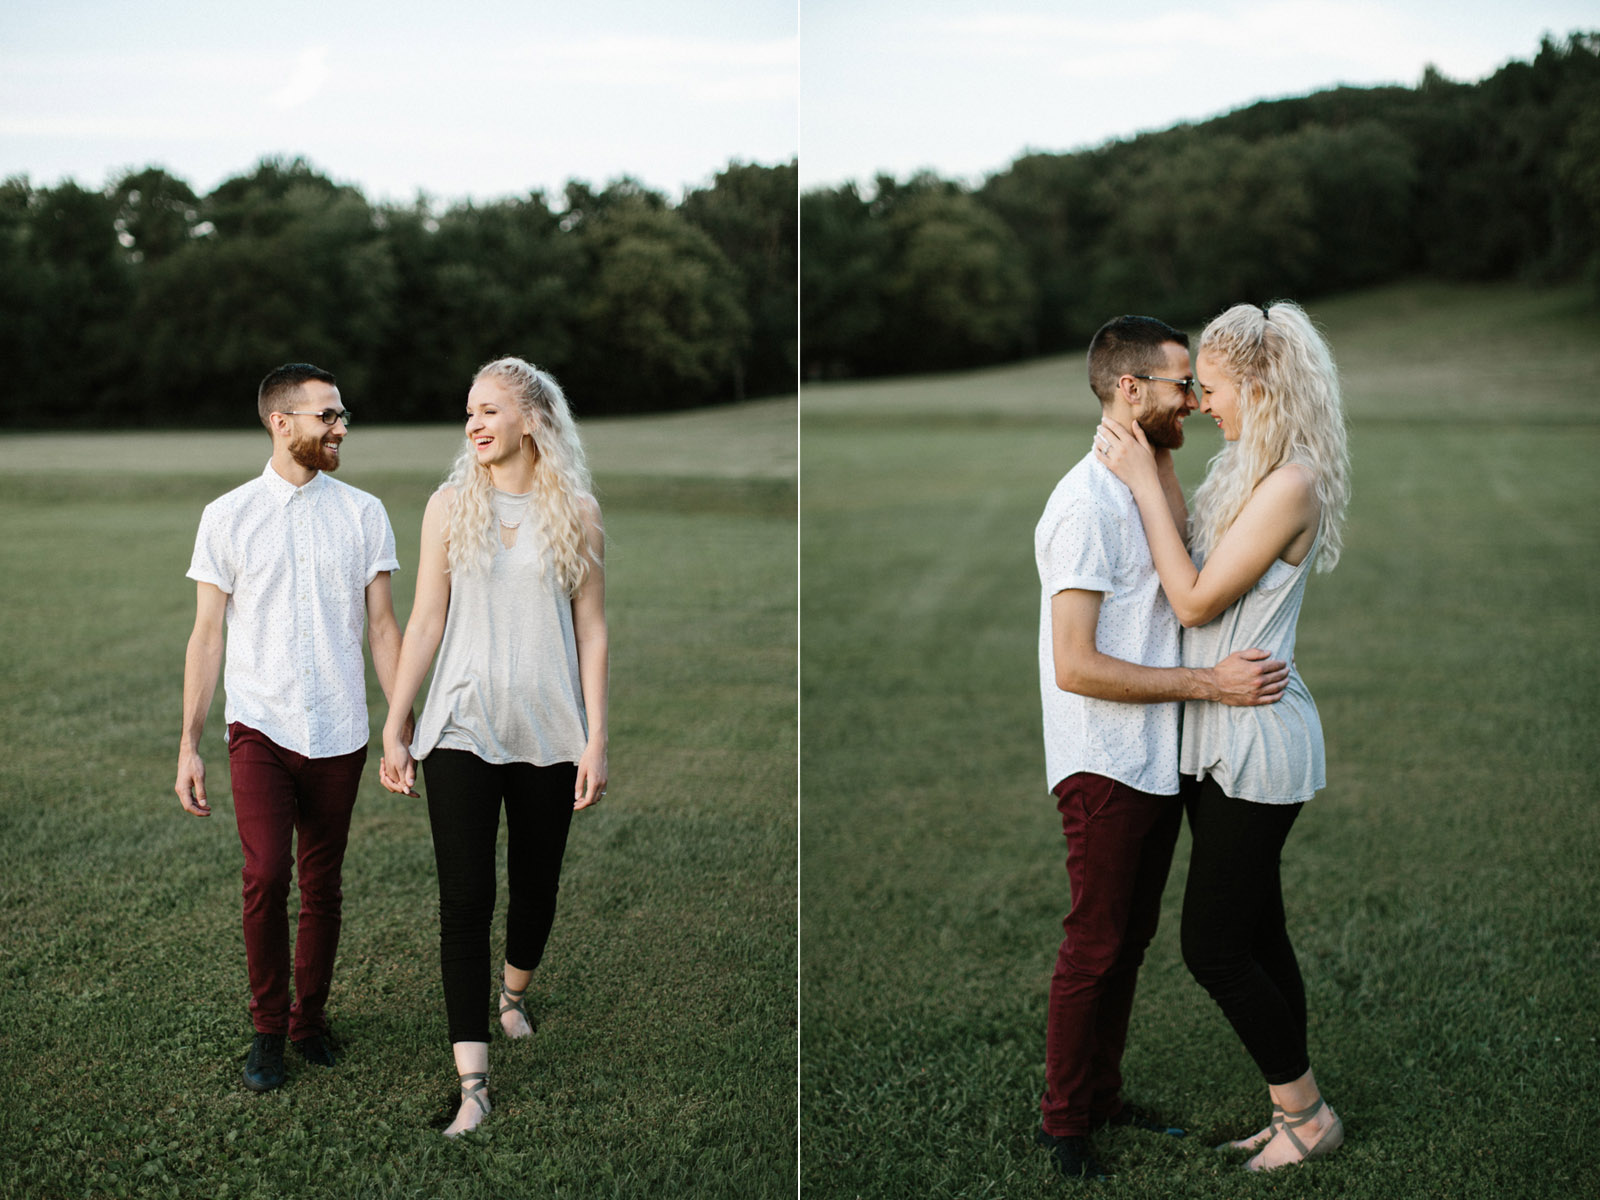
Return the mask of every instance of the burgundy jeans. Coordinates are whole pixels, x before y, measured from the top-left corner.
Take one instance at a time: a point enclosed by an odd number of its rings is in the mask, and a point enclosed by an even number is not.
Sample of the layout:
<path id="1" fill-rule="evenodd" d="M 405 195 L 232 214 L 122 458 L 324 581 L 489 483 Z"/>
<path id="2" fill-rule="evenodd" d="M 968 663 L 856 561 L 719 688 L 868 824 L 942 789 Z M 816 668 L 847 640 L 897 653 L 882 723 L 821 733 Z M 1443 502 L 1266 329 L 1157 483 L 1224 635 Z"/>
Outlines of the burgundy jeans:
<path id="1" fill-rule="evenodd" d="M 1047 1021 L 1046 1088 L 1041 1103 L 1042 1129 L 1056 1136 L 1083 1136 L 1121 1110 L 1121 1063 L 1139 967 L 1158 923 L 1161 899 L 1184 809 L 1178 796 L 1150 795 L 1096 774 L 1078 773 L 1060 782 L 1055 789 L 1068 847 L 1067 865 L 1072 902 L 1051 983 Z"/>
<path id="2" fill-rule="evenodd" d="M 243 853 L 243 927 L 251 992 L 250 1012 L 257 1033 L 288 1034 L 293 1041 L 327 1032 L 325 1013 L 341 925 L 342 901 L 341 875 L 353 805 L 367 753 L 366 746 L 345 755 L 314 759 L 286 750 L 255 729 L 236 723 L 229 726 L 229 760 L 236 821 Z M 294 960 L 294 1005 L 290 1005 L 290 966 L 287 903 L 293 859 L 298 858 L 300 905 Z"/>

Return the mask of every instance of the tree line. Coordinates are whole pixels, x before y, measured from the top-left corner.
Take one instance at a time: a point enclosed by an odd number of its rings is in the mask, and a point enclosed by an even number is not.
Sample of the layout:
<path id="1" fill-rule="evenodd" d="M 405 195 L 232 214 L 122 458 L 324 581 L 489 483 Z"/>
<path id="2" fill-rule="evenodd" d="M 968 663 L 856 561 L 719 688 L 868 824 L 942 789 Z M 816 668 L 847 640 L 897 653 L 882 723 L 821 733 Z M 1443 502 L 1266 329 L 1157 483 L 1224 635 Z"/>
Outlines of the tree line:
<path id="1" fill-rule="evenodd" d="M 924 172 L 904 181 L 881 175 L 868 195 L 853 185 L 809 191 L 801 199 L 802 366 L 807 379 L 950 369 L 1081 347 L 1105 318 L 1126 312 L 1148 312 L 1178 323 L 1199 323 L 1234 302 L 1317 296 L 1416 275 L 1463 281 L 1518 278 L 1551 283 L 1585 276 L 1600 295 L 1600 33 L 1574 33 L 1561 45 L 1546 38 L 1532 62 L 1512 62 L 1478 84 L 1452 83 L 1430 67 L 1418 87 L 1336 88 L 1301 98 L 1259 103 L 1219 118 L 1074 153 L 1025 155 L 974 188 Z"/>
<path id="2" fill-rule="evenodd" d="M 129 170 L 98 192 L 69 181 L 37 188 L 22 176 L 0 182 L 0 357 L 8 377 L 0 395 L 0 427 L 252 424 L 254 389 L 264 372 L 283 361 L 309 360 L 336 372 L 347 401 L 363 421 L 436 421 L 456 416 L 475 368 L 493 357 L 518 353 L 560 378 L 579 415 L 674 409 L 792 391 L 796 379 L 797 167 L 733 163 L 676 203 L 628 178 L 598 189 L 574 180 L 554 202 L 543 194 L 438 208 L 422 196 L 410 205 L 372 204 L 354 187 L 337 183 L 302 159 L 267 158 L 203 196 L 160 166 Z"/>

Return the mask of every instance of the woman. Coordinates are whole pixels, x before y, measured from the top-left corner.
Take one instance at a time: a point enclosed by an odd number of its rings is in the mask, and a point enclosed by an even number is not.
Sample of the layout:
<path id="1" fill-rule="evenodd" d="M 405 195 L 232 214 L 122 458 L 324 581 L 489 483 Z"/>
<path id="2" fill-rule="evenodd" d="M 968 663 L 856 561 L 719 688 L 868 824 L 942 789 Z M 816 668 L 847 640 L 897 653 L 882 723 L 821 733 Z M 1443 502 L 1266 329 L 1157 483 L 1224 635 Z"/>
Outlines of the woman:
<path id="1" fill-rule="evenodd" d="M 461 1086 L 461 1102 L 446 1137 L 472 1130 L 487 1114 L 488 1025 L 483 988 L 490 971 L 489 929 L 495 901 L 495 848 L 502 799 L 507 812 L 509 897 L 499 1018 L 507 1037 L 527 1037 L 534 1029 L 522 1001 L 553 921 L 560 866 L 572 813 L 602 798 L 607 784 L 607 633 L 604 606 L 603 533 L 579 438 L 557 382 L 518 358 L 503 358 L 479 370 L 467 398 L 466 443 L 447 482 L 431 498 L 424 514 L 415 598 L 402 647 L 384 737 L 380 779 L 390 791 L 413 795 L 417 760 L 423 764 L 439 882 L 440 951 L 449 1033 Z M 409 748 L 403 736 L 415 698 L 437 650 L 440 656 L 426 704 Z"/>
<path id="2" fill-rule="evenodd" d="M 1142 431 L 1103 421 L 1095 439 L 1101 457 L 1135 496 L 1164 592 L 1184 627 L 1184 665 L 1212 664 L 1237 649 L 1255 646 L 1292 665 L 1296 622 L 1310 569 L 1331 570 L 1338 560 L 1348 491 L 1348 455 L 1337 373 L 1327 345 L 1298 305 L 1235 306 L 1212 321 L 1201 335 L 1196 360 L 1201 409 L 1216 420 L 1226 444 L 1193 498 L 1192 561 L 1157 478 L 1155 462 Z M 1323 734 L 1311 695 L 1292 666 L 1285 694 L 1277 704 L 1250 709 L 1190 701 L 1185 708 L 1180 763 L 1194 847 L 1181 920 L 1184 960 L 1232 1024 L 1267 1081 L 1274 1114 L 1266 1129 L 1229 1147 L 1259 1151 L 1246 1165 L 1257 1172 L 1331 1152 L 1343 1142 L 1343 1124 L 1319 1093 L 1307 1055 L 1305 992 L 1286 926 L 1279 874 L 1280 849 L 1302 805 L 1325 783 Z"/>

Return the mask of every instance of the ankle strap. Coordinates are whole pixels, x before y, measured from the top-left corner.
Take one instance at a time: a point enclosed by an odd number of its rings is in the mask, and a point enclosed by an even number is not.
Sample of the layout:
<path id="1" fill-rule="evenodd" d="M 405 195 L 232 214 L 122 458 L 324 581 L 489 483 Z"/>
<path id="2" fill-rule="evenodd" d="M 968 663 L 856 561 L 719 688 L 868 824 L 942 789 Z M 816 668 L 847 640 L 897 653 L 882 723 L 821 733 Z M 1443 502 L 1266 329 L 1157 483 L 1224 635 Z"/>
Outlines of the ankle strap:
<path id="1" fill-rule="evenodd" d="M 1325 1101 L 1320 1095 L 1314 1104 L 1302 1110 L 1296 1111 L 1283 1111 L 1282 1115 L 1284 1121 L 1287 1125 L 1297 1127 L 1306 1123 L 1314 1117 L 1316 1113 L 1325 1107 Z"/>

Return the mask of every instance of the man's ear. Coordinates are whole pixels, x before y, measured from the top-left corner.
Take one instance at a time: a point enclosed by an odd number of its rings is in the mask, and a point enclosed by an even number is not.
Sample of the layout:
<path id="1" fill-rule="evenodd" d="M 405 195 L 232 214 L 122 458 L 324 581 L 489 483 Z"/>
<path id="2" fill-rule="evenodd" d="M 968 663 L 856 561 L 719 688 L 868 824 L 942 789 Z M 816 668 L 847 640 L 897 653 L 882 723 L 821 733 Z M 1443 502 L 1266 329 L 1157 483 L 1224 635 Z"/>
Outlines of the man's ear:
<path id="1" fill-rule="evenodd" d="M 1143 390 L 1140 381 L 1130 374 L 1123 374 L 1118 381 L 1118 390 L 1133 409 L 1137 410 L 1141 407 Z"/>

